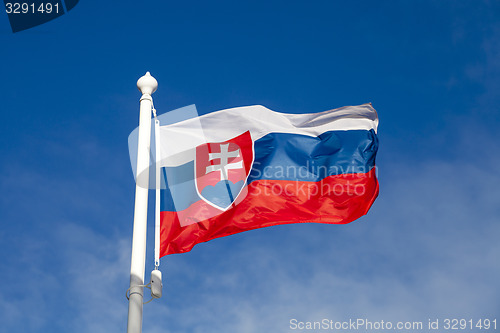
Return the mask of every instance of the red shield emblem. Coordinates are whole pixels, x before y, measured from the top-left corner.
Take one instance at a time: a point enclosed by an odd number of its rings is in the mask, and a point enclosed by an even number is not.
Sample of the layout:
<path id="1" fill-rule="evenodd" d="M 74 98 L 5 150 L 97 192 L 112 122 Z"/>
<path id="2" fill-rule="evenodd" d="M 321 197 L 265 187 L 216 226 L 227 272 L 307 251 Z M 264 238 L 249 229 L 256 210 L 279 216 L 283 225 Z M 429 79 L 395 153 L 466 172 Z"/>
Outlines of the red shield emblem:
<path id="1" fill-rule="evenodd" d="M 231 207 L 236 200 L 244 195 L 244 190 L 254 159 L 254 151 L 253 142 L 249 131 L 248 131 L 236 137 L 224 142 L 202 144 L 196 148 L 195 167 L 195 182 L 198 195 L 206 202 L 212 206 L 224 211 Z"/>

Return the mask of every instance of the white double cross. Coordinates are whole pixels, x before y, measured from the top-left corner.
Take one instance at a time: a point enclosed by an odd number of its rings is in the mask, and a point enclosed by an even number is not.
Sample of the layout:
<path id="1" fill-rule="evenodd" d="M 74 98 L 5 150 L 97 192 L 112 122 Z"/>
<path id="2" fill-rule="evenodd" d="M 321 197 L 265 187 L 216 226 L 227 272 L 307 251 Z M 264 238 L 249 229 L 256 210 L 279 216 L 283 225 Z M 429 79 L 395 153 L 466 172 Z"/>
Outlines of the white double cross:
<path id="1" fill-rule="evenodd" d="M 233 151 L 228 151 L 229 144 L 220 144 L 220 153 L 209 153 L 209 161 L 216 159 L 220 159 L 220 164 L 212 165 L 206 167 L 206 175 L 210 172 L 216 171 L 220 171 L 220 176 L 221 180 L 228 180 L 228 176 L 227 171 L 231 169 L 243 169 L 243 161 L 228 163 L 230 158 L 240 157 L 240 149 Z"/>

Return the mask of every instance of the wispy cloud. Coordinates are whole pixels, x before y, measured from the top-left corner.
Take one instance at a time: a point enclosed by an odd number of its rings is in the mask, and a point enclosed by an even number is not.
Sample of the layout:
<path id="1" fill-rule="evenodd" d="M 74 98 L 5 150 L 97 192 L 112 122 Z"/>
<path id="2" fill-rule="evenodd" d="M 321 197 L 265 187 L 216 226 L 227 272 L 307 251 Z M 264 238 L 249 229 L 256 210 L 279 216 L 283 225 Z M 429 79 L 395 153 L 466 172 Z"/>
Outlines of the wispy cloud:
<path id="1" fill-rule="evenodd" d="M 360 317 L 375 320 L 422 320 L 450 316 L 481 317 L 494 316 L 500 309 L 498 298 L 500 270 L 496 259 L 500 254 L 497 200 L 500 196 L 500 177 L 493 166 L 499 165 L 500 158 L 494 154 L 482 154 L 478 159 L 475 150 L 467 150 L 453 159 L 435 159 L 409 165 L 392 154 L 383 154 L 380 162 L 381 195 L 367 217 L 348 225 L 289 225 L 253 231 L 197 245 L 191 253 L 163 258 L 161 268 L 164 274 L 164 297 L 144 306 L 144 332 L 232 332 L 289 331 L 289 319 L 312 321 L 324 319 L 343 320 Z M 18 269 L 20 275 L 9 275 L 0 292 L 0 317 L 9 330 L 20 332 L 40 332 L 57 327 L 60 331 L 91 332 L 125 331 L 127 304 L 124 294 L 128 287 L 131 235 L 112 229 L 94 227 L 105 208 L 116 210 L 117 203 L 103 191 L 98 195 L 83 185 L 79 197 L 84 202 L 95 202 L 84 217 L 92 220 L 87 223 L 58 216 L 58 209 L 79 209 L 80 201 L 64 201 L 59 206 L 53 194 L 63 190 L 64 180 L 51 179 L 45 183 L 39 173 L 26 171 L 24 181 L 41 185 L 29 194 L 41 198 L 35 207 L 52 206 L 51 212 L 42 212 L 44 219 L 59 217 L 46 228 L 39 226 L 9 240 L 4 232 L 2 238 L 13 250 L 5 255 L 8 259 L 0 265 L 3 271 Z M 464 132 L 449 149 L 459 151 L 470 134 Z M 494 140 L 487 140 L 481 150 L 494 149 Z M 130 226 L 132 217 L 122 213 L 118 218 L 131 220 L 122 224 Z M 7 202 L 16 205 L 16 191 Z M 27 213 L 27 218 L 36 218 L 36 211 Z"/>
<path id="2" fill-rule="evenodd" d="M 500 277 L 500 267 L 494 261 L 500 254 L 500 246 L 497 241 L 500 227 L 497 223 L 498 209 L 493 201 L 500 197 L 500 175 L 491 172 L 488 166 L 500 162 L 498 157 L 490 156 L 484 169 L 468 156 L 452 161 L 422 161 L 418 166 L 394 163 L 381 166 L 382 192 L 371 213 L 361 221 L 345 226 L 302 225 L 273 228 L 263 231 L 252 232 L 239 236 L 238 243 L 228 240 L 217 240 L 207 244 L 199 244 L 197 253 L 164 259 L 167 275 L 165 299 L 157 302 L 171 309 L 158 317 L 150 317 L 147 326 L 162 323 L 173 330 L 214 332 L 227 331 L 253 332 L 262 331 L 288 331 L 288 321 L 292 318 L 307 321 L 324 319 L 345 320 L 352 318 L 368 318 L 374 320 L 397 320 L 425 321 L 429 319 L 453 317 L 494 317 L 500 309 L 498 297 L 500 290 L 496 282 Z M 171 284 L 184 286 L 179 292 Z M 200 253 L 209 250 L 211 258 Z M 228 243 L 236 248 L 227 252 Z M 203 260 L 210 260 L 209 264 L 198 264 Z M 194 266 L 186 269 L 185 265 L 190 263 Z"/>

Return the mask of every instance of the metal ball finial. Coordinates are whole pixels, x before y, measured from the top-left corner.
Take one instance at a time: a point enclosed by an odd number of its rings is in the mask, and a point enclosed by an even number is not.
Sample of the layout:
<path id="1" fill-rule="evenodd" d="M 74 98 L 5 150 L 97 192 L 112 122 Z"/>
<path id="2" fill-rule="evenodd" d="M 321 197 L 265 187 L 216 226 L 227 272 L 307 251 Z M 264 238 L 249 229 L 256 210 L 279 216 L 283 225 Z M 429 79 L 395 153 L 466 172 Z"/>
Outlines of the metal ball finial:
<path id="1" fill-rule="evenodd" d="M 150 95 L 156 91 L 158 84 L 157 80 L 153 77 L 151 76 L 149 71 L 137 81 L 137 86 L 139 90 L 140 90 L 142 94 L 148 94 Z"/>

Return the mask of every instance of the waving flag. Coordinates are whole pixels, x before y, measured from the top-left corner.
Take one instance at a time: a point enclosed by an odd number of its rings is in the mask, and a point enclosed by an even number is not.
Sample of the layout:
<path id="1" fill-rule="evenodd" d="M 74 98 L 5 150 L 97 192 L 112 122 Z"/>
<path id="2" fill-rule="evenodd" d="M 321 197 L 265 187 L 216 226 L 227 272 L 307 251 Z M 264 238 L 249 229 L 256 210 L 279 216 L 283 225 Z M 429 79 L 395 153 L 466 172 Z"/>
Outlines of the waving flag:
<path id="1" fill-rule="evenodd" d="M 164 184 L 161 195 L 160 255 L 188 252 L 198 243 L 248 230 L 282 224 L 310 222 L 338 224 L 351 222 L 367 213 L 378 194 L 378 184 L 375 172 L 375 158 L 378 146 L 376 133 L 378 122 L 377 114 L 370 103 L 358 106 L 350 106 L 318 113 L 300 114 L 289 114 L 274 112 L 262 106 L 250 106 L 219 111 L 170 125 L 161 126 L 159 131 L 162 171 Z"/>

